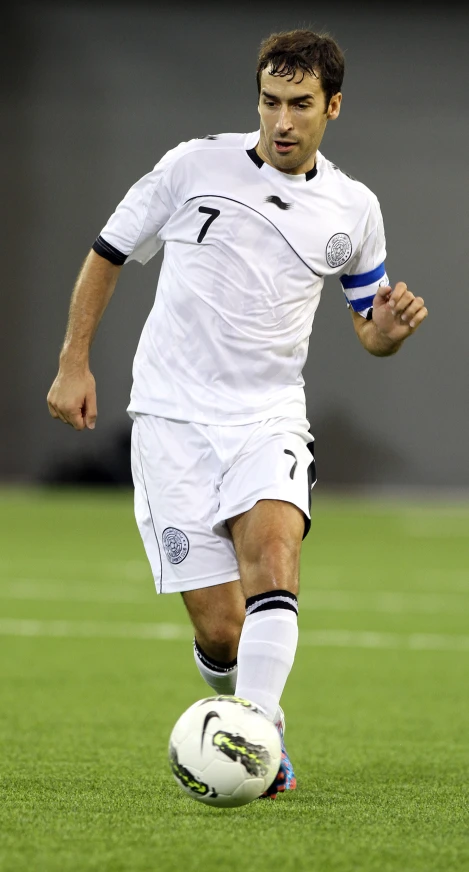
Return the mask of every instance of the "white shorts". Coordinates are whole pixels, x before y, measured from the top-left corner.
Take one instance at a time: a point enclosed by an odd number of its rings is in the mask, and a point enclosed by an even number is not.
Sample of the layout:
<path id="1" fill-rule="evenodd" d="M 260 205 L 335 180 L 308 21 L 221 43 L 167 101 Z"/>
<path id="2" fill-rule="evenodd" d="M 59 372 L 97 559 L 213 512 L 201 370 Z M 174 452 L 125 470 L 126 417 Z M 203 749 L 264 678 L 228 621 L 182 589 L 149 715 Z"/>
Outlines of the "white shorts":
<path id="1" fill-rule="evenodd" d="M 133 412 L 131 462 L 135 493 L 135 516 L 154 577 L 157 593 L 182 592 L 237 580 L 239 576 L 238 563 L 226 520 L 250 509 L 261 499 L 274 499 L 294 503 L 305 515 L 305 536 L 310 527 L 311 490 L 316 480 L 312 436 L 306 419 L 275 418 L 245 425 L 229 426 L 207 425 L 179 421 Z"/>

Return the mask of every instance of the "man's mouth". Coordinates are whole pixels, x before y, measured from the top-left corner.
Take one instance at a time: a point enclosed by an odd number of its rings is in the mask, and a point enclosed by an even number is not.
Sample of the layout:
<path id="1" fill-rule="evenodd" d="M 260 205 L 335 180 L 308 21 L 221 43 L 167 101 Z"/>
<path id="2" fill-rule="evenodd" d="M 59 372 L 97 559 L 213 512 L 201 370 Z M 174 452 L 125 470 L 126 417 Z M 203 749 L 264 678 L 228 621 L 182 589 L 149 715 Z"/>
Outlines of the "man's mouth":
<path id="1" fill-rule="evenodd" d="M 274 140 L 275 150 L 280 154 L 285 154 L 290 152 L 294 148 L 297 143 L 296 142 L 281 140 Z"/>

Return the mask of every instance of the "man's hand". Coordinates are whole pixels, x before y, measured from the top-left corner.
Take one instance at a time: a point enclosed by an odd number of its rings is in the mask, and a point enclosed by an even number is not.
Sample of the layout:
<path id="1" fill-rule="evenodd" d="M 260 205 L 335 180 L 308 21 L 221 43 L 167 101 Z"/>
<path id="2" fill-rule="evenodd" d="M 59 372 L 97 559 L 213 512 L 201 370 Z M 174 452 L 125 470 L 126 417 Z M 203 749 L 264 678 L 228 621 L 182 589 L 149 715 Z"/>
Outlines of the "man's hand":
<path id="1" fill-rule="evenodd" d="M 79 430 L 87 428 L 94 430 L 97 412 L 95 379 L 89 369 L 89 350 L 99 322 L 113 293 L 121 268 L 91 250 L 85 260 L 75 285 L 71 300 L 66 334 L 59 361 L 59 372 L 49 391 L 47 398 L 50 414 Z"/>
<path id="2" fill-rule="evenodd" d="M 398 282 L 393 290 L 390 286 L 379 287 L 373 302 L 372 320 L 367 320 L 358 313 L 351 311 L 355 330 L 364 348 L 370 353 L 376 356 L 387 356 L 395 354 L 399 349 L 403 341 L 415 332 L 418 327 L 427 316 L 428 312 L 421 297 L 415 297 L 407 288 L 406 283 Z"/>
<path id="3" fill-rule="evenodd" d="M 408 289 L 404 282 L 398 282 L 393 291 L 390 286 L 379 287 L 373 302 L 373 313 L 372 320 L 379 332 L 388 338 L 391 342 L 400 343 L 410 335 L 413 334 L 428 314 L 422 297 L 415 297 Z"/>
<path id="4" fill-rule="evenodd" d="M 57 418 L 79 430 L 87 428 L 94 429 L 97 415 L 97 409 L 95 379 L 89 369 L 64 369 L 60 367 L 58 374 L 50 389 L 47 398 L 48 407 L 52 417 Z"/>

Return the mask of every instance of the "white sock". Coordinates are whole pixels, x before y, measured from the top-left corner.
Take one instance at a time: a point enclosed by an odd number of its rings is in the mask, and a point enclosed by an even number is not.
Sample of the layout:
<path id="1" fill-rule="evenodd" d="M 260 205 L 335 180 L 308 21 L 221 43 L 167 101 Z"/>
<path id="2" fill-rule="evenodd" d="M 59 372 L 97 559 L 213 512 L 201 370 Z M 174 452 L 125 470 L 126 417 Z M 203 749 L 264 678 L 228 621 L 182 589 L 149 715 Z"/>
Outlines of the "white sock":
<path id="1" fill-rule="evenodd" d="M 200 647 L 194 638 L 194 656 L 197 667 L 202 677 L 211 688 L 215 691 L 216 695 L 234 695 L 238 669 L 236 659 L 228 663 L 223 663 L 215 660 L 208 656 Z"/>
<path id="2" fill-rule="evenodd" d="M 269 718 L 273 720 L 277 720 L 279 703 L 284 687 L 294 661 L 298 638 L 297 613 L 298 609 L 297 598 L 288 591 L 278 590 L 248 598 L 246 602 L 246 617 L 241 635 L 238 652 L 238 676 L 235 692 L 237 696 L 250 700 L 263 708 Z"/>

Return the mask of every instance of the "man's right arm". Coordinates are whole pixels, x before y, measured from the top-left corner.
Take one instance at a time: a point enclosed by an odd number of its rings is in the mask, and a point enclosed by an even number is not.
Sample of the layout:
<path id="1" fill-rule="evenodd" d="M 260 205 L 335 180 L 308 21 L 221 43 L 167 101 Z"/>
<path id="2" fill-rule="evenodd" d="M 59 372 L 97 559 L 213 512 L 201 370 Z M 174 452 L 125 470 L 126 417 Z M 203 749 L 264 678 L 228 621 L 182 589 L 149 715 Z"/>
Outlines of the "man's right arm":
<path id="1" fill-rule="evenodd" d="M 95 382 L 89 367 L 89 352 L 96 329 L 114 290 L 123 263 L 134 259 L 144 265 L 164 245 L 159 233 L 176 209 L 179 201 L 172 188 L 168 174 L 180 155 L 193 148 L 193 144 L 182 143 L 163 157 L 154 168 L 131 187 L 105 225 L 85 261 L 77 280 L 72 296 L 66 333 L 60 357 L 59 371 L 47 397 L 50 414 L 79 430 L 94 428 L 96 416 L 96 397 Z"/>
<path id="2" fill-rule="evenodd" d="M 91 250 L 84 263 L 77 279 L 71 299 L 66 333 L 59 360 L 59 370 L 47 396 L 48 407 L 52 417 L 57 418 L 79 430 L 87 428 L 94 429 L 97 412 L 95 381 L 89 367 L 89 353 L 98 325 L 114 291 L 121 268 L 113 264 L 108 260 Z"/>

